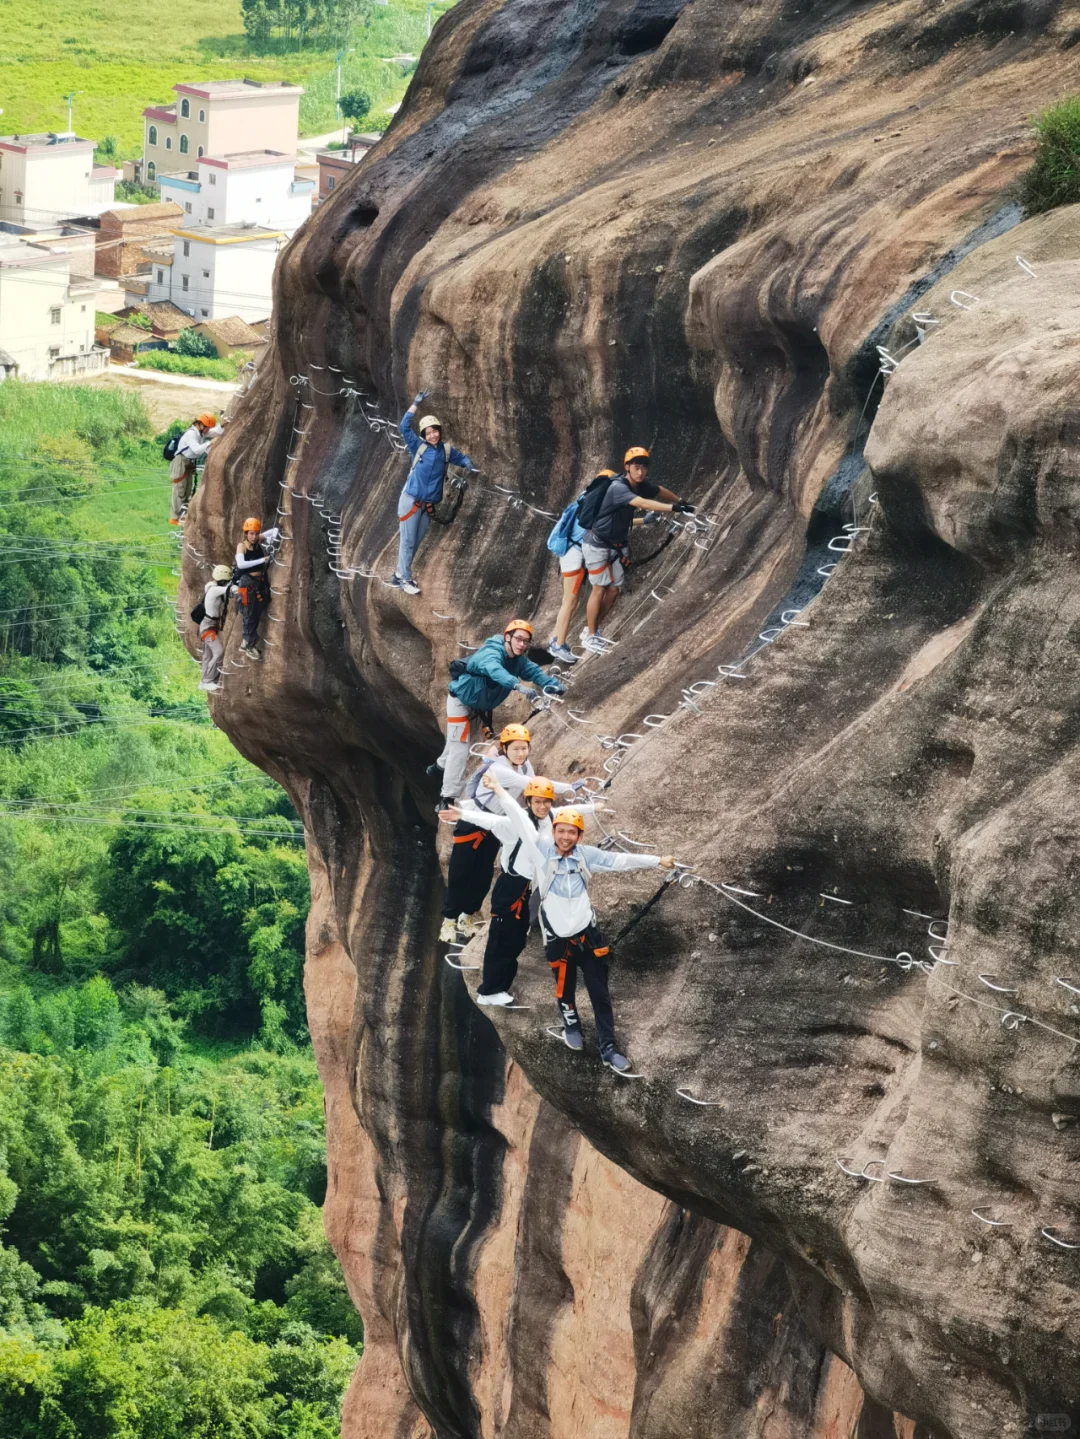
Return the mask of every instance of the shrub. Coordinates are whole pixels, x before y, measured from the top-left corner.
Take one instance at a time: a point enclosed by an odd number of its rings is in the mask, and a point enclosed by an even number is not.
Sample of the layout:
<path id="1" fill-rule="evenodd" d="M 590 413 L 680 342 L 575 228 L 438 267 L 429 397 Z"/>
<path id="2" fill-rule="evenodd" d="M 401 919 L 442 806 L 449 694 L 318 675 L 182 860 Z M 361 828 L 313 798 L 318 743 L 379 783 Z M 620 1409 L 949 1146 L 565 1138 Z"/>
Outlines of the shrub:
<path id="1" fill-rule="evenodd" d="M 1037 143 L 1035 163 L 1023 182 L 1022 200 L 1025 210 L 1030 216 L 1058 206 L 1080 201 L 1080 96 L 1073 96 L 1051 107 L 1035 120 Z"/>
<path id="2" fill-rule="evenodd" d="M 177 354 L 190 357 L 213 359 L 217 358 L 217 351 L 211 340 L 205 335 L 198 332 L 195 327 L 190 327 L 181 331 L 177 338 L 174 348 Z"/>
<path id="3" fill-rule="evenodd" d="M 214 359 L 196 358 L 165 351 L 153 351 L 140 354 L 135 361 L 136 367 L 211 378 L 229 381 L 236 379 L 239 367 L 235 359 Z"/>

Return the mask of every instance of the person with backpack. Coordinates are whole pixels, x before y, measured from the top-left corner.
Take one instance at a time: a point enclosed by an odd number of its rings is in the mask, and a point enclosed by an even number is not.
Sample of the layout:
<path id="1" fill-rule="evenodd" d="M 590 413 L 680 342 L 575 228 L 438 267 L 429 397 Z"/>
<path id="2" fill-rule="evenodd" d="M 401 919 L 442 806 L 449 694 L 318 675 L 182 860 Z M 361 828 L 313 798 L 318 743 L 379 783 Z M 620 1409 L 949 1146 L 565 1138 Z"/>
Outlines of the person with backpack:
<path id="1" fill-rule="evenodd" d="M 236 552 L 233 575 L 237 596 L 237 607 L 241 615 L 242 629 L 241 653 L 256 661 L 261 660 L 261 653 L 258 648 L 259 626 L 263 613 L 271 601 L 269 568 L 280 532 L 276 526 L 263 532 L 259 518 L 249 517 L 243 522 L 241 542 Z"/>
<path id="2" fill-rule="evenodd" d="M 441 811 L 452 804 L 464 787 L 470 744 L 474 728 L 515 690 L 533 697 L 531 686 L 544 693 L 564 694 L 565 686 L 527 658 L 527 650 L 533 635 L 532 625 L 525 619 L 512 619 L 502 634 L 492 635 L 465 660 L 453 660 L 446 707 L 447 727 L 444 749 L 436 762 L 427 769 L 428 777 L 440 781 L 441 793 L 438 807 Z"/>
<path id="3" fill-rule="evenodd" d="M 476 997 L 481 1006 L 504 1006 L 514 1003 L 510 988 L 516 976 L 519 956 L 526 945 L 531 922 L 530 904 L 532 868 L 522 854 L 522 844 L 508 818 L 488 808 L 497 798 L 487 789 L 477 793 L 475 807 L 461 801 L 442 818 L 459 820 L 491 831 L 500 842 L 499 869 L 491 899 L 491 920 L 484 954 L 482 979 Z M 574 786 L 555 782 L 545 777 L 533 775 L 524 785 L 525 810 L 540 835 L 546 839 L 551 837 L 550 813 L 557 792 L 573 794 Z M 594 811 L 594 804 L 579 804 L 582 814 Z M 500 775 L 502 771 L 493 765 L 489 772 Z"/>
<path id="4" fill-rule="evenodd" d="M 570 626 L 585 576 L 586 568 L 581 546 L 586 533 L 577 517 L 582 502 L 600 483 L 615 478 L 615 471 L 606 468 L 600 470 L 580 496 L 564 509 L 547 542 L 548 549 L 557 557 L 562 581 L 562 602 L 558 613 L 554 635 L 549 640 L 548 649 L 555 659 L 567 665 L 576 664 L 579 658 L 567 644 Z"/>
<path id="5" fill-rule="evenodd" d="M 412 417 L 427 396 L 427 391 L 420 391 L 400 422 L 400 431 L 412 457 L 412 465 L 398 500 L 399 548 L 397 564 L 390 585 L 410 595 L 420 595 L 420 590 L 413 578 L 411 568 L 413 558 L 428 529 L 435 507 L 442 500 L 444 479 L 449 465 L 454 464 L 471 471 L 475 469 L 469 457 L 442 439 L 442 423 L 435 415 L 426 415 L 419 421 L 419 436 L 413 428 Z"/>
<path id="6" fill-rule="evenodd" d="M 202 599 L 191 612 L 191 617 L 198 625 L 198 635 L 202 642 L 201 679 L 198 690 L 216 692 L 221 689 L 220 681 L 224 651 L 224 643 L 220 635 L 224 619 L 227 597 L 232 585 L 232 570 L 227 564 L 213 567 L 211 580 L 206 582 Z"/>
<path id="7" fill-rule="evenodd" d="M 199 415 L 179 437 L 168 441 L 163 450 L 163 456 L 170 461 L 171 503 L 169 525 L 180 526 L 193 492 L 198 461 L 208 454 L 212 440 L 224 432 L 213 414 L 204 413 Z"/>
<path id="8" fill-rule="evenodd" d="M 643 447 L 631 447 L 624 457 L 625 473 L 587 492 L 579 506 L 578 521 L 585 533 L 581 548 L 591 585 L 586 613 L 586 627 L 581 634 L 582 647 L 595 653 L 604 653 L 607 643 L 598 628 L 615 602 L 625 577 L 626 551 L 635 511 L 686 514 L 694 514 L 694 506 L 684 502 L 672 492 L 647 480 L 649 453 Z"/>
<path id="9" fill-rule="evenodd" d="M 605 1065 L 621 1075 L 631 1072 L 630 1060 L 618 1049 L 608 981 L 608 946 L 596 924 L 588 889 L 593 872 L 626 872 L 657 868 L 674 869 L 674 857 L 610 852 L 580 843 L 585 818 L 576 808 L 561 808 L 551 815 L 551 839 L 540 834 L 490 771 L 482 780 L 482 787 L 493 791 L 522 844 L 522 855 L 541 898 L 539 914 L 546 956 L 554 974 L 565 1044 L 577 1053 L 583 1050 L 584 1042 L 575 1002 L 577 974 L 580 969 L 592 1004 L 601 1059 Z"/>

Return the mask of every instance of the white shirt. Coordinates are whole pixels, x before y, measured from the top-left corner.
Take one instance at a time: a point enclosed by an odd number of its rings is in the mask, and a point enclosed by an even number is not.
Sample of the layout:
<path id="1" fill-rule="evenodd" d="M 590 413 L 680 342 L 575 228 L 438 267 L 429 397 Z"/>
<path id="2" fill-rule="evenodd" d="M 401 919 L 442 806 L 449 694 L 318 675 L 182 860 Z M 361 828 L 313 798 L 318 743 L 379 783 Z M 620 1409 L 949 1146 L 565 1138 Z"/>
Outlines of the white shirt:
<path id="1" fill-rule="evenodd" d="M 211 441 L 222 434 L 222 428 L 217 426 L 207 431 L 205 437 L 194 422 L 181 436 L 178 442 L 176 453 L 190 460 L 197 460 L 203 457 L 208 453 Z"/>
<path id="2" fill-rule="evenodd" d="M 487 829 L 499 839 L 502 846 L 498 859 L 502 872 L 526 879 L 532 880 L 533 867 L 527 856 L 516 832 L 508 818 L 501 814 L 495 815 L 473 806 L 467 801 L 459 801 L 456 806 L 464 821 Z M 535 824 L 537 837 L 552 842 L 552 822 L 549 814 Z M 589 803 L 576 806 L 583 815 L 593 813 L 596 805 Z M 517 849 L 513 864 L 509 860 Z M 527 815 L 532 812 L 522 810 Z M 494 798 L 493 792 L 487 791 Z"/>
<path id="3" fill-rule="evenodd" d="M 205 612 L 208 618 L 217 619 L 221 617 L 225 599 L 231 585 L 231 580 L 219 585 L 212 580 L 205 583 L 203 602 Z"/>
<path id="4" fill-rule="evenodd" d="M 466 799 L 482 810 L 490 814 L 499 814 L 495 793 L 483 787 L 478 780 L 483 772 L 491 774 L 514 799 L 522 796 L 528 780 L 536 776 L 531 761 L 527 759 L 521 766 L 512 766 L 505 755 L 500 754 L 487 767 L 486 771 L 477 771 L 476 783 L 466 788 Z M 556 795 L 574 795 L 573 785 L 561 782 L 553 782 Z"/>

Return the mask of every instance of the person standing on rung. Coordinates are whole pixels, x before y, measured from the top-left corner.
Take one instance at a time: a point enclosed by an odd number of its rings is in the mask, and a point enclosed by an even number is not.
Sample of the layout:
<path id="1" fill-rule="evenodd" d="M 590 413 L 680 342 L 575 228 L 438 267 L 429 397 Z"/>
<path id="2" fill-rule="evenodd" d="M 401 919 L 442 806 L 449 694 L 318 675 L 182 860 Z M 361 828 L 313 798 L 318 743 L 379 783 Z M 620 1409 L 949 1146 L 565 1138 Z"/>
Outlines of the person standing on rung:
<path id="1" fill-rule="evenodd" d="M 602 1063 L 623 1075 L 631 1071 L 630 1061 L 617 1046 L 608 980 L 608 946 L 597 926 L 589 895 L 590 876 L 596 871 L 621 872 L 674 867 L 673 856 L 615 853 L 579 843 L 585 823 L 581 811 L 567 807 L 553 812 L 551 840 L 539 835 L 521 809 L 489 772 L 480 785 L 493 791 L 522 843 L 522 853 L 541 898 L 539 914 L 547 959 L 554 973 L 565 1042 L 573 1051 L 583 1051 L 584 1043 L 575 1002 L 577 973 L 580 968 L 593 1008 Z"/>
<path id="2" fill-rule="evenodd" d="M 201 681 L 197 689 L 204 691 L 219 692 L 224 650 L 224 642 L 221 636 L 228 593 L 232 586 L 232 570 L 227 564 L 214 566 L 211 579 L 204 585 L 204 594 L 201 602 L 203 613 L 198 623 L 198 634 L 203 646 L 201 661 Z"/>
<path id="3" fill-rule="evenodd" d="M 586 613 L 586 626 L 580 637 L 583 648 L 596 653 L 604 653 L 608 643 L 599 628 L 615 602 L 625 578 L 626 552 L 631 526 L 637 512 L 693 514 L 694 506 L 684 502 L 672 492 L 647 480 L 649 453 L 643 447 L 631 447 L 624 456 L 625 474 L 610 480 L 604 488 L 590 486 L 579 507 L 578 520 L 585 533 L 581 548 L 590 583 L 590 590 Z"/>
<path id="4" fill-rule="evenodd" d="M 468 456 L 442 440 L 442 422 L 434 415 L 426 415 L 419 421 L 419 435 L 413 428 L 413 418 L 419 406 L 427 397 L 427 391 L 420 391 L 400 422 L 400 431 L 412 457 L 412 465 L 398 500 L 399 546 L 397 565 L 389 584 L 409 595 L 420 595 L 420 590 L 413 577 L 411 567 L 414 556 L 427 531 L 435 506 L 443 499 L 443 487 L 448 465 L 458 465 L 472 472 L 476 469 Z"/>
<path id="5" fill-rule="evenodd" d="M 428 778 L 439 781 L 441 797 L 437 808 L 444 810 L 457 798 L 464 786 L 471 739 L 478 724 L 516 690 L 535 699 L 534 689 L 559 695 L 565 693 L 565 687 L 528 658 L 527 652 L 533 633 L 531 624 L 525 619 L 511 619 L 502 635 L 491 636 L 465 660 L 453 660 L 446 707 L 447 729 L 443 752 L 435 763 L 427 768 Z"/>

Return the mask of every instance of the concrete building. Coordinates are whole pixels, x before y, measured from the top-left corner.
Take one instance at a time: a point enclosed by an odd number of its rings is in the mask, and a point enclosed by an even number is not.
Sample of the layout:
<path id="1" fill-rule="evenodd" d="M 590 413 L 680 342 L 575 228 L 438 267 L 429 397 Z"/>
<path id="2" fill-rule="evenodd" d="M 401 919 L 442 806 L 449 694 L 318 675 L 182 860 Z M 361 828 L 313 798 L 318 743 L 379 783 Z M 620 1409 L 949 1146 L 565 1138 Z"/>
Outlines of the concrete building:
<path id="1" fill-rule="evenodd" d="M 293 155 L 297 148 L 299 100 L 304 88 L 282 82 L 263 82 L 246 79 L 173 85 L 178 100 L 167 106 L 148 106 L 144 111 L 143 183 L 155 182 L 161 173 L 174 171 L 205 156 L 237 155 L 262 149 Z"/>
<path id="2" fill-rule="evenodd" d="M 32 226 L 52 225 L 67 219 L 97 215 L 113 205 L 115 183 L 121 172 L 111 167 L 95 167 L 93 160 L 94 142 L 70 133 L 49 132 L 26 135 L 0 136 L 0 220 Z"/>
<path id="3" fill-rule="evenodd" d="M 61 249 L 51 249 L 0 231 L 0 348 L 6 353 L 20 379 L 45 380 L 92 373 L 106 368 L 109 352 L 94 343 L 96 280 L 71 276 L 69 255 Z M 5 369 L 10 373 L 12 367 L 5 362 Z"/>
<path id="4" fill-rule="evenodd" d="M 290 237 L 311 213 L 314 185 L 309 179 L 297 179 L 293 154 L 262 149 L 249 152 L 203 157 L 194 169 L 157 174 L 162 198 L 182 207 L 186 225 L 220 225 L 246 222 L 280 230 Z"/>
<path id="5" fill-rule="evenodd" d="M 344 180 L 366 153 L 366 149 L 351 147 L 341 151 L 319 151 L 317 156 L 319 169 L 318 203 L 322 203 Z"/>
<path id="6" fill-rule="evenodd" d="M 175 231 L 171 265 L 153 262 L 146 294 L 147 301 L 170 300 L 199 321 L 237 316 L 250 322 L 267 318 L 272 308 L 272 280 L 278 252 L 286 238 L 284 232 L 252 225 L 236 224 L 193 227 Z"/>
<path id="7" fill-rule="evenodd" d="M 171 232 L 184 221 L 184 213 L 181 207 L 169 202 L 152 205 L 133 206 L 105 211 L 101 214 L 97 234 L 96 273 L 113 278 L 135 274 L 143 260 L 143 246 L 154 239 L 168 237 L 171 244 Z"/>

